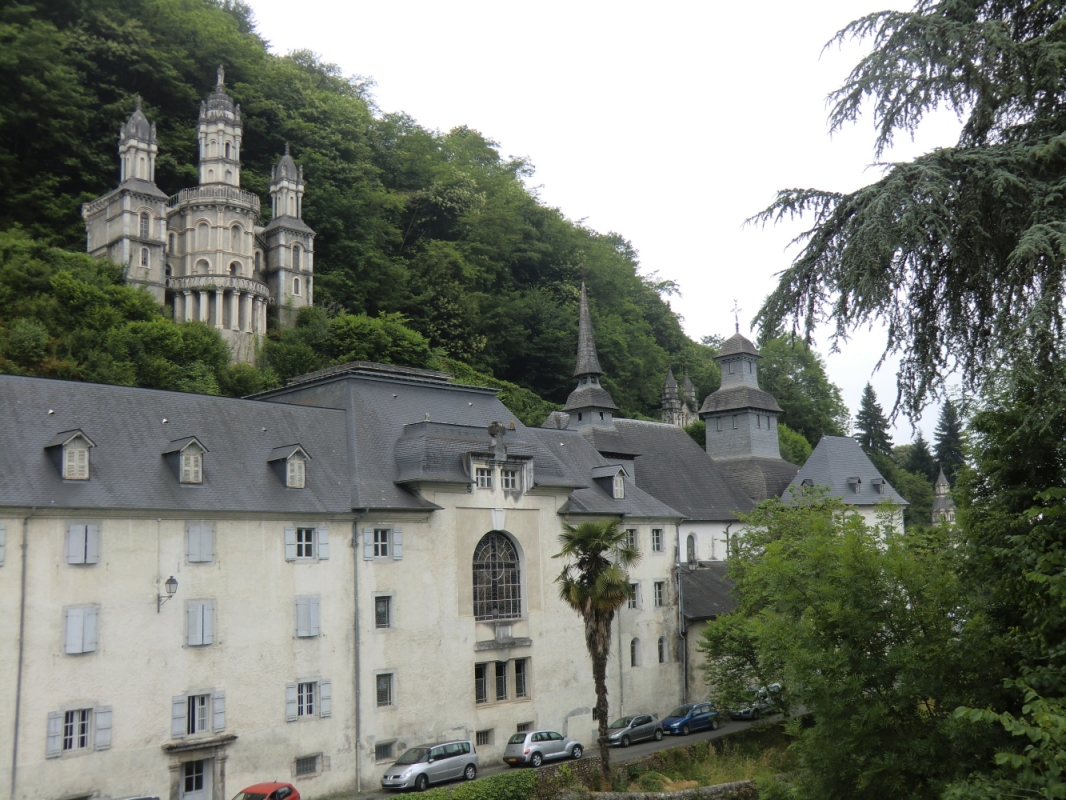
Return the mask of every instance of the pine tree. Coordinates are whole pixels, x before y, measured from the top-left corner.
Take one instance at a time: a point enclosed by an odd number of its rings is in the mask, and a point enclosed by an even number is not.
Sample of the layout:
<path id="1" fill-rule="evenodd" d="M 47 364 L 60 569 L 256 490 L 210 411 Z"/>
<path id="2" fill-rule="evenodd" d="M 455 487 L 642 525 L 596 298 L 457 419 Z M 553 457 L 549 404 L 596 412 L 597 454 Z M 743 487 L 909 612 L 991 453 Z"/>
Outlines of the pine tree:
<path id="1" fill-rule="evenodd" d="M 955 405 L 948 399 L 943 404 L 935 433 L 935 456 L 949 481 L 953 483 L 964 461 L 962 450 L 962 425 Z"/>
<path id="2" fill-rule="evenodd" d="M 891 456 L 892 444 L 888 431 L 888 421 L 881 407 L 878 402 L 872 386 L 868 383 L 863 392 L 858 413 L 855 420 L 856 427 L 861 434 L 857 437 L 864 451 L 868 453 L 879 453 L 887 456 Z"/>
<path id="3" fill-rule="evenodd" d="M 937 478 L 937 464 L 922 433 L 919 429 L 917 436 L 912 445 L 904 466 L 905 470 L 927 478 L 931 483 Z"/>

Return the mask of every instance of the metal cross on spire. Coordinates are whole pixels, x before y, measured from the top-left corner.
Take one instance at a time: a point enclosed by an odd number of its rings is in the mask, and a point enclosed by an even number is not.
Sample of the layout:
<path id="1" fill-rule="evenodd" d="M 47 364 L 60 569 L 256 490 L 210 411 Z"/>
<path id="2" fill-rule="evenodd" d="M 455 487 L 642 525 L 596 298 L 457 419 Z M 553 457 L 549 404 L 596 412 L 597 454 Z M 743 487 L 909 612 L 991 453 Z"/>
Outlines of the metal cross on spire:
<path id="1" fill-rule="evenodd" d="M 742 310 L 739 306 L 737 301 L 735 298 L 734 303 L 734 307 L 730 310 L 735 316 L 735 330 L 739 335 L 739 314 Z"/>

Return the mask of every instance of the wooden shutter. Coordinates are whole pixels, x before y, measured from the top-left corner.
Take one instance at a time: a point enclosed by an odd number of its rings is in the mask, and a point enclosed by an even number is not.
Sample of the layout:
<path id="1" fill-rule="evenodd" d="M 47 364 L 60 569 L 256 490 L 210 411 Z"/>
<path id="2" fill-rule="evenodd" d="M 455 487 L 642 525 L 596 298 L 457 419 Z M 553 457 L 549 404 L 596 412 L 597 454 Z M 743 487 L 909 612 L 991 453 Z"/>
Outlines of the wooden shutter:
<path id="1" fill-rule="evenodd" d="M 75 472 L 72 477 L 83 480 L 88 479 L 89 475 L 89 463 L 88 465 L 89 452 L 87 447 L 76 446 L 72 448 L 75 455 Z"/>
<path id="2" fill-rule="evenodd" d="M 63 479 L 74 479 L 76 476 L 76 461 L 75 448 L 71 447 L 67 447 L 64 451 L 64 460 Z"/>
<path id="3" fill-rule="evenodd" d="M 213 644 L 215 636 L 215 609 L 213 601 L 208 601 L 203 604 L 203 645 L 209 645 Z"/>
<path id="4" fill-rule="evenodd" d="M 188 606 L 188 611 L 187 615 L 188 623 L 187 644 L 191 646 L 199 645 L 203 644 L 203 603 L 199 602 L 190 602 Z"/>
<path id="5" fill-rule="evenodd" d="M 286 721 L 297 721 L 297 687 L 296 683 L 287 683 L 285 696 L 286 702 Z"/>
<path id="6" fill-rule="evenodd" d="M 328 680 L 319 681 L 319 716 L 324 718 L 331 716 L 331 682 Z"/>
<path id="7" fill-rule="evenodd" d="M 214 691 L 212 696 L 213 708 L 213 732 L 218 733 L 223 732 L 225 728 L 225 690 Z"/>
<path id="8" fill-rule="evenodd" d="M 309 606 L 310 602 L 309 598 L 305 597 L 296 597 L 296 633 L 297 637 L 306 637 L 311 635 L 310 630 L 310 610 Z"/>
<path id="9" fill-rule="evenodd" d="M 187 528 L 186 545 L 187 543 L 187 558 L 190 563 L 201 561 L 201 525 L 190 523 Z"/>
<path id="10" fill-rule="evenodd" d="M 284 548 L 286 561 L 296 561 L 296 531 L 295 527 L 286 527 L 284 530 Z"/>
<path id="11" fill-rule="evenodd" d="M 65 639 L 65 652 L 68 654 L 77 654 L 83 652 L 82 648 L 84 625 L 84 609 L 80 607 L 71 607 L 66 610 Z"/>
<path id="12" fill-rule="evenodd" d="M 327 560 L 329 557 L 329 551 L 328 528 L 318 528 L 316 533 L 317 539 L 317 544 L 318 558 L 321 560 Z"/>
<path id="13" fill-rule="evenodd" d="M 372 560 L 374 556 L 374 529 L 371 527 L 364 527 L 363 531 L 364 560 Z"/>
<path id="14" fill-rule="evenodd" d="M 213 561 L 215 556 L 215 527 L 212 522 L 211 524 L 201 524 L 201 541 L 200 548 L 201 560 L 207 562 Z"/>
<path id="15" fill-rule="evenodd" d="M 98 609 L 95 605 L 84 608 L 84 621 L 82 645 L 82 652 L 93 652 L 97 649 L 98 633 Z"/>
<path id="16" fill-rule="evenodd" d="M 0 523 L 0 566 L 4 565 L 6 553 L 6 526 Z"/>
<path id="17" fill-rule="evenodd" d="M 112 715 L 112 707 L 108 706 L 102 706 L 95 709 L 95 716 L 94 749 L 98 751 L 110 749 L 111 743 Z"/>
<path id="18" fill-rule="evenodd" d="M 401 560 L 403 557 L 403 535 L 401 527 L 394 527 L 392 530 L 392 551 L 394 560 Z"/>
<path id="19" fill-rule="evenodd" d="M 318 636 L 320 633 L 320 598 L 316 596 L 309 598 L 309 627 L 311 636 Z"/>
<path id="20" fill-rule="evenodd" d="M 98 563 L 100 559 L 101 543 L 100 526 L 97 524 L 90 524 L 86 526 L 86 540 L 85 563 L 90 564 Z"/>
<path id="21" fill-rule="evenodd" d="M 185 738 L 186 730 L 187 697 L 183 695 L 172 697 L 172 727 L 171 736 L 176 739 Z"/>
<path id="22" fill-rule="evenodd" d="M 62 752 L 62 732 L 63 716 L 61 712 L 50 712 L 48 715 L 46 748 L 46 758 L 54 758 L 60 756 Z"/>
<path id="23" fill-rule="evenodd" d="M 67 562 L 70 564 L 85 564 L 86 531 L 86 526 L 79 524 L 68 525 L 67 540 Z"/>

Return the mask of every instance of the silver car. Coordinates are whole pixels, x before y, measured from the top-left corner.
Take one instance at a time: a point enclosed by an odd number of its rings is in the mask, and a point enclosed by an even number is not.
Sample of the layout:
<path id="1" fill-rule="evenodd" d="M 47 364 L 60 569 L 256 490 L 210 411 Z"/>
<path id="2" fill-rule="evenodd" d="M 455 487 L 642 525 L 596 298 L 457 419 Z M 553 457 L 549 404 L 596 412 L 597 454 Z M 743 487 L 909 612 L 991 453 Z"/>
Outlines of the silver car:
<path id="1" fill-rule="evenodd" d="M 663 726 L 654 715 L 644 714 L 640 715 L 622 717 L 612 722 L 608 729 L 608 738 L 611 746 L 629 747 L 631 743 L 651 739 L 659 741 L 663 738 Z"/>
<path id="2" fill-rule="evenodd" d="M 508 740 L 503 759 L 508 766 L 515 767 L 525 764 L 538 767 L 546 760 L 567 758 L 580 759 L 583 752 L 583 746 L 575 740 L 564 736 L 554 731 L 545 730 L 540 731 L 516 733 Z"/>
<path id="3" fill-rule="evenodd" d="M 402 789 L 413 788 L 418 791 L 423 791 L 431 784 L 459 778 L 475 780 L 480 762 L 471 741 L 454 741 L 445 743 L 427 744 L 409 748 L 387 769 L 381 780 L 382 787 L 386 789 Z"/>

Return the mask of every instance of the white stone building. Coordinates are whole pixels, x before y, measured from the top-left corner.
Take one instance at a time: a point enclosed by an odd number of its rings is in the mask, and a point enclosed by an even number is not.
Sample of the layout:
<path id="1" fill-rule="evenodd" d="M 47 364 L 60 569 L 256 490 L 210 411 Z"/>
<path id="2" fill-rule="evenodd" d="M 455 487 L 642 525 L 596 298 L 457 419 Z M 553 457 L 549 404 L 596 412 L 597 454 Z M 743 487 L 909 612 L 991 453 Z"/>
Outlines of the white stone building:
<path id="1" fill-rule="evenodd" d="M 148 121 L 139 104 L 119 133 L 120 184 L 116 189 L 82 206 L 89 254 L 124 265 L 129 283 L 147 288 L 159 302 L 169 304 L 177 321 L 198 320 L 219 329 L 235 361 L 252 362 L 266 330 L 268 309 L 272 307 L 280 326 L 291 325 L 298 310 L 313 303 L 314 231 L 303 222 L 304 175 L 287 150 L 273 170 L 270 189 L 272 204 L 271 222 L 260 226 L 260 197 L 240 188 L 243 124 L 239 105 L 225 91 L 223 70 L 220 66 L 215 91 L 202 103 L 198 120 L 199 184 L 168 198 L 155 184 L 155 160 L 158 153 L 156 126 Z"/>

